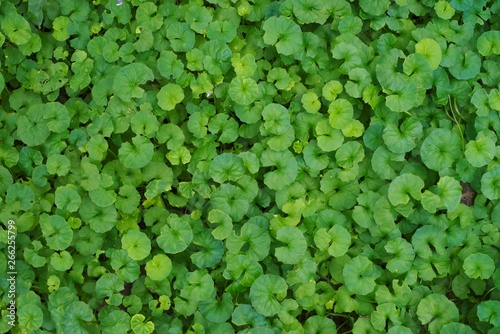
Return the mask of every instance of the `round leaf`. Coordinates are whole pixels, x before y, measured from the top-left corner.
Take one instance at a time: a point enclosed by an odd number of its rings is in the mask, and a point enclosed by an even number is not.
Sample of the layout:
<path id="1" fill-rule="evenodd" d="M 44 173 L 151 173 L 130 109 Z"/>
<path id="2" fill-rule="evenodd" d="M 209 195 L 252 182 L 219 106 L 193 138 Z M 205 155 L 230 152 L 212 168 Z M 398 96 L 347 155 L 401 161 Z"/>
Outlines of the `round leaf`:
<path id="1" fill-rule="evenodd" d="M 474 279 L 478 278 L 482 279 L 486 279 L 490 278 L 493 274 L 495 270 L 495 263 L 493 259 L 489 256 L 485 254 L 480 253 L 476 253 L 468 256 L 464 261 L 463 268 L 467 276 Z"/>
<path id="2" fill-rule="evenodd" d="M 147 165 L 151 160 L 153 156 L 154 150 L 154 146 L 149 139 L 142 136 L 136 136 L 132 138 L 132 143 L 127 142 L 123 143 L 119 149 L 118 154 L 119 159 L 122 164 L 126 167 L 132 169 L 136 169 L 141 168 Z"/>
<path id="3" fill-rule="evenodd" d="M 303 233 L 296 227 L 290 226 L 286 226 L 278 230 L 276 239 L 280 241 L 286 245 L 275 249 L 275 255 L 278 260 L 283 263 L 290 264 L 295 264 L 302 260 L 306 253 L 307 243 Z"/>
<path id="4" fill-rule="evenodd" d="M 163 254 L 157 254 L 150 260 L 146 264 L 145 268 L 147 276 L 153 280 L 157 281 L 161 281 L 167 278 L 170 273 L 172 269 L 172 262 L 169 257 Z"/>
<path id="5" fill-rule="evenodd" d="M 130 64 L 123 67 L 118 71 L 114 78 L 113 85 L 113 92 L 124 101 L 131 101 L 132 98 L 140 98 L 143 96 L 144 90 L 138 86 L 154 79 L 153 71 L 149 67 L 142 63 L 137 62 L 137 63 Z"/>
<path id="6" fill-rule="evenodd" d="M 245 78 L 237 76 L 230 83 L 228 92 L 232 100 L 239 104 L 244 105 L 248 105 L 255 101 L 259 94 L 259 88 L 257 84 L 253 79 L 249 78 Z"/>
<path id="7" fill-rule="evenodd" d="M 257 278 L 253 283 L 250 289 L 250 298 L 252 305 L 256 311 L 265 316 L 270 317 L 275 315 L 280 311 L 281 307 L 280 301 L 286 297 L 288 287 L 285 280 L 279 276 L 270 274 L 266 274 Z"/>
<path id="8" fill-rule="evenodd" d="M 422 160 L 427 167 L 436 171 L 439 171 L 451 167 L 456 158 L 460 156 L 461 146 L 461 142 L 459 136 L 455 133 L 449 130 L 443 129 L 436 129 L 423 141 L 421 148 L 421 154 Z"/>
<path id="9" fill-rule="evenodd" d="M 169 111 L 174 109 L 176 105 L 180 103 L 185 97 L 183 89 L 179 85 L 171 83 L 168 83 L 160 89 L 157 95 L 158 105 L 164 110 Z"/>
<path id="10" fill-rule="evenodd" d="M 164 250 L 167 253 L 173 254 L 181 252 L 187 248 L 191 242 L 193 238 L 193 234 L 192 229 L 188 222 L 181 218 L 170 218 L 167 226 L 162 227 L 160 236 L 157 239 L 158 246 Z"/>
<path id="11" fill-rule="evenodd" d="M 137 230 L 130 230 L 122 236 L 121 241 L 123 249 L 127 251 L 128 255 L 134 260 L 139 261 L 145 258 L 150 254 L 151 248 L 151 242 L 146 234 Z"/>
<path id="12" fill-rule="evenodd" d="M 263 29 L 265 32 L 263 38 L 264 42 L 269 45 L 274 45 L 279 53 L 285 55 L 291 55 L 300 51 L 303 47 L 303 41 L 302 32 L 299 26 L 294 22 L 284 16 L 272 16 L 265 21 L 263 25 Z"/>

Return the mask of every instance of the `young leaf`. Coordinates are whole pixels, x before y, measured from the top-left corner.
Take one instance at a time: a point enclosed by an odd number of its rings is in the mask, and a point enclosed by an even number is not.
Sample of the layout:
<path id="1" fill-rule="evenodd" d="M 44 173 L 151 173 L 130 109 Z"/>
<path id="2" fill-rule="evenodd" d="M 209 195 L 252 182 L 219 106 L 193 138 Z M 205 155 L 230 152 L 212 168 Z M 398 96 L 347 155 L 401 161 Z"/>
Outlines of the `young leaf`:
<path id="1" fill-rule="evenodd" d="M 442 52 L 439 43 L 432 39 L 428 38 L 424 38 L 418 42 L 415 46 L 415 52 L 424 56 L 429 62 L 432 70 L 435 70 L 439 65 L 441 61 L 442 57 Z"/>
<path id="2" fill-rule="evenodd" d="M 184 99 L 185 95 L 184 96 L 184 91 L 178 84 L 168 83 L 160 89 L 157 95 L 158 105 L 164 110 L 169 111 L 174 109 L 176 105 L 180 103 Z"/>
<path id="3" fill-rule="evenodd" d="M 148 334 L 153 333 L 155 329 L 155 324 L 151 321 L 149 321 L 145 322 L 146 318 L 144 315 L 140 314 L 136 314 L 134 315 L 133 315 L 130 321 L 130 326 L 135 334 Z"/>
<path id="4" fill-rule="evenodd" d="M 157 254 L 150 260 L 146 264 L 145 268 L 147 276 L 153 280 L 158 281 L 162 281 L 168 277 L 172 269 L 172 262 L 169 257 L 163 254 Z"/>
<path id="5" fill-rule="evenodd" d="M 128 255 L 134 260 L 139 261 L 145 258 L 150 254 L 151 248 L 151 242 L 146 234 L 137 230 L 130 230 L 122 236 L 121 241 L 123 249 L 127 251 Z"/>
<path id="6" fill-rule="evenodd" d="M 232 100 L 239 104 L 245 105 L 249 105 L 255 101 L 259 94 L 259 88 L 256 82 L 251 78 L 246 78 L 237 76 L 230 83 L 228 92 Z"/>
<path id="7" fill-rule="evenodd" d="M 227 238 L 231 233 L 233 229 L 232 219 L 228 214 L 223 211 L 216 209 L 212 209 L 208 215 L 208 220 L 213 224 L 221 224 L 211 232 L 215 239 L 219 240 L 223 240 Z"/>

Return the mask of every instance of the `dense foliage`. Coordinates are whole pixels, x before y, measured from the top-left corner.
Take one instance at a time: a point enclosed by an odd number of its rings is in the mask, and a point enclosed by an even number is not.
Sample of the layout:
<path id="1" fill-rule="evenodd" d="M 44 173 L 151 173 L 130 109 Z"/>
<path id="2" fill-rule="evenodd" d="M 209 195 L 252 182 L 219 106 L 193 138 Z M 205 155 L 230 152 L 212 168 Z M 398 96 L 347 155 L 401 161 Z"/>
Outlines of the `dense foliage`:
<path id="1" fill-rule="evenodd" d="M 500 333 L 500 117 L 500 2 L 485 0 L 205 0 L 123 0 L 1 0 L 0 7 L 0 272 L 1 333 L 345 333 Z M 7 323 L 7 224 L 10 219 L 17 225 L 16 297 L 17 317 L 15 329 Z"/>

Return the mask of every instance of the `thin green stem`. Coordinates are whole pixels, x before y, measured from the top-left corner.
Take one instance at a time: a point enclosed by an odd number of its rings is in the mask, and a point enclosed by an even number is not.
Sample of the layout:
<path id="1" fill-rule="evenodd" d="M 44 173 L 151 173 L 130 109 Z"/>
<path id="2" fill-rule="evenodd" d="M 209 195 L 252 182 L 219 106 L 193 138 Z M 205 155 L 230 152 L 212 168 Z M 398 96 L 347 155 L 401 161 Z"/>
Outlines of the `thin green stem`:
<path id="1" fill-rule="evenodd" d="M 456 100 L 455 99 L 453 104 L 450 96 L 447 97 L 449 97 L 450 109 L 452 115 L 451 117 L 447 111 L 446 112 L 446 113 L 451 120 L 457 125 L 459 133 L 461 138 L 462 144 L 462 150 L 465 150 L 465 140 L 463 132 L 461 128 L 461 124 L 457 118 L 455 114 L 456 113 L 458 114 L 461 119 L 463 119 L 463 118 L 460 113 L 456 104 Z"/>

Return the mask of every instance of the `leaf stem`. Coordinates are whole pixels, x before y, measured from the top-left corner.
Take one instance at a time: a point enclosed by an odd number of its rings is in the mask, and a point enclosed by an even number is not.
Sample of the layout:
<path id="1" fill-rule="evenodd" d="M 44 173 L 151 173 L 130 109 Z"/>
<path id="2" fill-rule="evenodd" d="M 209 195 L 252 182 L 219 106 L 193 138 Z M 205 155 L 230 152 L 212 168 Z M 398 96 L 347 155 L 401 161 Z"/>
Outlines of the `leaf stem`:
<path id="1" fill-rule="evenodd" d="M 462 150 L 465 150 L 465 141 L 463 132 L 461 128 L 461 123 L 460 123 L 455 115 L 455 111 L 463 121 L 463 118 L 460 113 L 459 111 L 455 99 L 452 104 L 452 101 L 451 96 L 448 96 L 450 106 L 450 110 L 452 115 L 452 118 L 446 111 L 446 113 L 451 120 L 457 125 L 459 133 L 461 138 L 462 144 Z"/>

